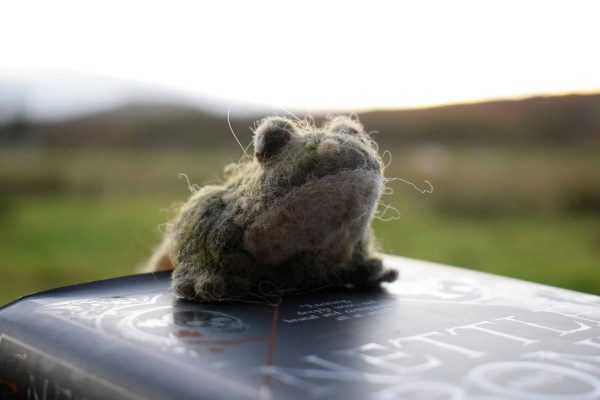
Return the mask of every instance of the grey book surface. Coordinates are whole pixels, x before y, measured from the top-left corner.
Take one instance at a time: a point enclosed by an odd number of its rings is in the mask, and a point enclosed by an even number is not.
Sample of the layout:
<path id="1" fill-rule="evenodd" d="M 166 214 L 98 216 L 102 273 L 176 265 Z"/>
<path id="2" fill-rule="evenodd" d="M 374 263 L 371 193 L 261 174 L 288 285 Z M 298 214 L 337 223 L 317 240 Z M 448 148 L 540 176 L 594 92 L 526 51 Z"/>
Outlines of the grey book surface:
<path id="1" fill-rule="evenodd" d="M 169 273 L 144 274 L 72 286 L 27 296 L 0 309 L 0 399 L 329 399 L 456 399 L 479 400 L 508 399 L 600 399 L 600 297 L 448 266 L 387 255 L 386 264 L 399 270 L 401 279 L 378 290 L 360 291 L 328 288 L 281 298 L 265 282 L 263 293 L 237 302 L 200 303 L 177 298 L 170 288 Z"/>

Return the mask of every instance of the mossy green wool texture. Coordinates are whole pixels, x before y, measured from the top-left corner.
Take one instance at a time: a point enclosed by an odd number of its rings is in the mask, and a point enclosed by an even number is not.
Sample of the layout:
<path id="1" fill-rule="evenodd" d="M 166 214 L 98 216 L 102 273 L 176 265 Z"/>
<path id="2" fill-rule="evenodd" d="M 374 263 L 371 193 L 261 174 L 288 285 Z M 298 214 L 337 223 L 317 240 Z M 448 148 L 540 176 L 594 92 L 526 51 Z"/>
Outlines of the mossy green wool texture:
<path id="1" fill-rule="evenodd" d="M 178 294 L 188 298 L 215 301 L 239 298 L 251 293 L 259 293 L 259 283 L 266 281 L 284 289 L 309 289 L 331 284 L 359 287 L 371 286 L 396 279 L 396 272 L 384 268 L 381 260 L 375 256 L 370 226 L 383 188 L 383 165 L 375 143 L 356 119 L 336 116 L 319 129 L 306 121 L 299 122 L 280 117 L 270 117 L 261 121 L 254 133 L 254 158 L 226 167 L 227 178 L 223 184 L 205 186 L 193 193 L 170 225 L 163 242 L 152 260 L 168 259 L 175 268 L 172 284 Z"/>

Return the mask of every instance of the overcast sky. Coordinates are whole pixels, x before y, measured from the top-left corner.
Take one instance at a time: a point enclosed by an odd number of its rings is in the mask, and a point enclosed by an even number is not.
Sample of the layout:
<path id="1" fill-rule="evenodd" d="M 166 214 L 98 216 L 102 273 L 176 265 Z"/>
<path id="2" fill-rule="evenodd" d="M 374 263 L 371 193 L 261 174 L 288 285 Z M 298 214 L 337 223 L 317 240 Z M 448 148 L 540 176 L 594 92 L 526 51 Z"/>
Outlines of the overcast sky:
<path id="1" fill-rule="evenodd" d="M 364 109 L 380 107 L 410 107 L 485 99 L 600 90 L 600 2 L 566 1 L 408 1 L 301 1 L 297 2 L 265 1 L 106 1 L 31 1 L 17 0 L 0 4 L 0 71 L 19 74 L 43 70 L 66 70 L 142 81 L 197 93 L 299 109 Z"/>

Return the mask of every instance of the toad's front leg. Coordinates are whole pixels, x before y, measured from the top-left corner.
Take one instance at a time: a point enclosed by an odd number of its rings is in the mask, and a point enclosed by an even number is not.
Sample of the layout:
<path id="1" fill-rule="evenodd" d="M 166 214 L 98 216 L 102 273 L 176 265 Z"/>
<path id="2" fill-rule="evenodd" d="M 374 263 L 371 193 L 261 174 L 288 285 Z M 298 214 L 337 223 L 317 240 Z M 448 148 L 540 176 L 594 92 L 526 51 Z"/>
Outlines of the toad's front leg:
<path id="1" fill-rule="evenodd" d="M 173 274 L 172 279 L 172 286 L 179 295 L 189 299 L 194 299 L 206 301 L 219 301 L 235 299 L 247 295 L 251 290 L 255 279 L 251 270 L 252 265 L 246 257 L 233 254 L 224 256 L 219 262 L 219 265 L 215 265 L 199 264 L 191 262 L 184 262 L 178 265 Z"/>
<path id="2" fill-rule="evenodd" d="M 234 215 L 223 200 L 224 187 L 206 187 L 193 195 L 174 222 L 170 235 L 171 241 L 171 258 L 176 266 L 172 278 L 172 285 L 178 294 L 184 297 L 210 301 L 241 297 L 246 294 L 256 280 L 254 264 L 250 256 L 242 249 L 242 231 L 234 222 Z"/>
<path id="3" fill-rule="evenodd" d="M 354 264 L 350 267 L 345 277 L 345 282 L 357 288 L 366 287 L 371 287 L 376 286 L 383 282 L 394 282 L 398 277 L 398 270 L 387 268 L 384 265 L 382 260 L 378 258 L 369 258 L 361 261 L 360 263 Z"/>
<path id="4" fill-rule="evenodd" d="M 344 283 L 350 284 L 355 287 L 369 287 L 376 286 L 383 282 L 394 282 L 398 277 L 398 271 L 394 269 L 386 268 L 381 258 L 378 258 L 370 248 L 369 243 L 369 235 L 364 239 L 359 241 L 355 247 L 351 263 L 346 270 L 344 277 Z"/>

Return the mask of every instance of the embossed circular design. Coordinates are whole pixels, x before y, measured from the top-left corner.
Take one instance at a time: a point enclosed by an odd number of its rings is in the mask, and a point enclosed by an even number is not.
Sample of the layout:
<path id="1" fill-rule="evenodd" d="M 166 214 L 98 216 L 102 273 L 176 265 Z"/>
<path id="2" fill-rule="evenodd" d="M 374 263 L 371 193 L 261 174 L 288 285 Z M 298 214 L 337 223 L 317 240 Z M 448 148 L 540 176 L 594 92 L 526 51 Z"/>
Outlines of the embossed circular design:
<path id="1" fill-rule="evenodd" d="M 589 374 L 573 369 L 552 364 L 520 361 L 507 361 L 505 362 L 494 362 L 476 367 L 469 372 L 468 379 L 484 390 L 507 398 L 529 400 L 590 400 L 600 398 L 600 380 Z M 559 385 L 563 393 L 558 393 L 556 389 Z"/>

